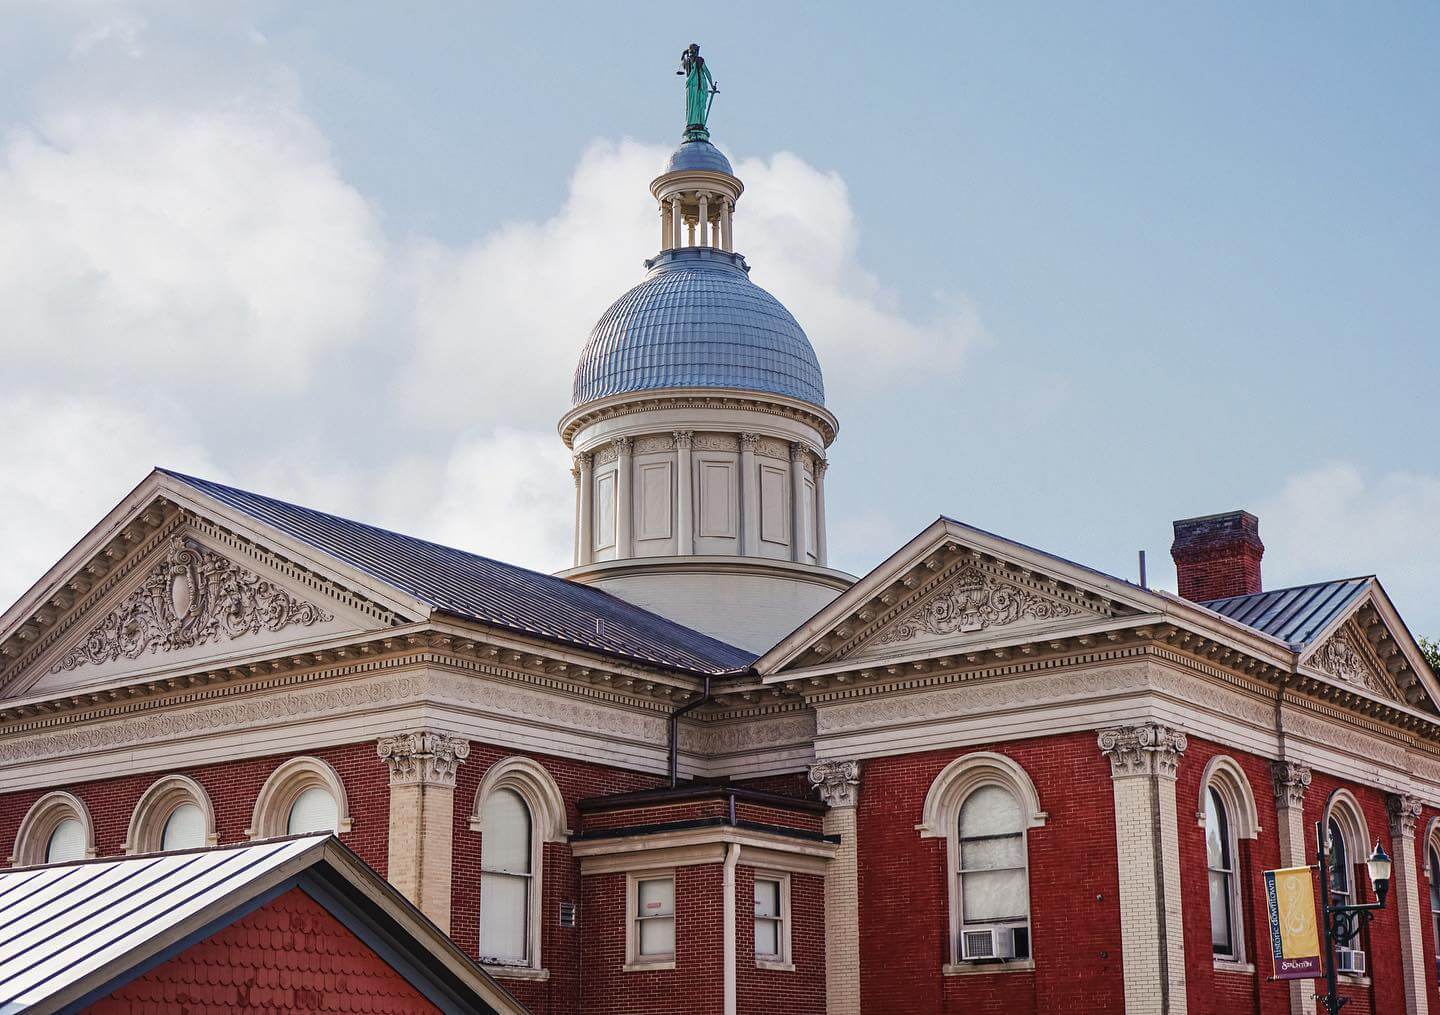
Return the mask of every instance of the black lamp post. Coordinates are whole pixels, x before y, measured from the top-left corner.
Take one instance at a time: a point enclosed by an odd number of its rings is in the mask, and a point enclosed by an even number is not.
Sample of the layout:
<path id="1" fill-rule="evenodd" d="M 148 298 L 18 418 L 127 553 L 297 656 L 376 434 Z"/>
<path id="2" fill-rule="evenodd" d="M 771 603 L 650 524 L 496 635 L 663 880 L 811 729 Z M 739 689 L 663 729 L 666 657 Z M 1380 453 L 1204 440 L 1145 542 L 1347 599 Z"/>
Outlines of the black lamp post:
<path id="1" fill-rule="evenodd" d="M 1326 952 L 1326 994 L 1316 996 L 1325 1004 L 1328 1015 L 1336 1015 L 1348 1000 L 1339 996 L 1336 964 L 1337 950 L 1342 942 L 1349 942 L 1372 920 L 1375 912 L 1384 908 L 1390 883 L 1392 862 L 1377 840 L 1373 851 L 1366 864 L 1377 902 L 1332 906 L 1330 892 L 1330 863 L 1325 820 L 1316 823 L 1317 853 L 1319 863 Z"/>

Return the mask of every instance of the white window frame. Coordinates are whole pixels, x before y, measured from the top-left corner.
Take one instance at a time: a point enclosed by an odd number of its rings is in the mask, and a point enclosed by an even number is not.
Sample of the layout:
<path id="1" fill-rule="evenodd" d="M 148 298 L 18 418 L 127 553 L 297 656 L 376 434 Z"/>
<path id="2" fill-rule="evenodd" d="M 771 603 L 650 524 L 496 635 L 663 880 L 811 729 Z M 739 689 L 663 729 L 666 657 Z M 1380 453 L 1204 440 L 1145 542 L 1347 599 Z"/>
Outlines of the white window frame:
<path id="1" fill-rule="evenodd" d="M 1436 897 L 1440 890 L 1440 819 L 1432 819 L 1424 841 L 1425 849 L 1424 869 L 1428 883 L 1426 903 L 1436 961 L 1428 973 L 1432 981 L 1440 980 L 1440 909 L 1436 905 Z M 1432 864 L 1432 854 L 1437 862 Z"/>
<path id="2" fill-rule="evenodd" d="M 755 950 L 755 941 L 751 938 L 756 968 L 780 971 L 791 971 L 795 970 L 791 945 L 792 934 L 791 878 L 788 872 L 761 868 L 753 870 L 753 880 L 776 882 L 779 886 L 779 898 L 778 915 L 775 919 L 779 924 L 777 938 L 779 953 L 775 955 L 763 955 Z M 752 911 L 753 907 L 753 894 L 752 890 Z"/>
<path id="3" fill-rule="evenodd" d="M 247 838 L 254 840 L 288 836 L 290 812 L 301 793 L 315 786 L 327 790 L 335 801 L 337 817 L 336 834 L 349 832 L 353 824 L 343 783 L 331 765 L 318 758 L 303 756 L 288 759 L 276 768 L 265 782 L 257 796 L 252 815 L 251 827 L 246 830 Z"/>
<path id="4" fill-rule="evenodd" d="M 1228 956 L 1211 953 L 1215 968 L 1249 972 L 1254 970 L 1246 951 L 1245 931 L 1248 925 L 1248 914 L 1244 911 L 1242 885 L 1244 872 L 1241 867 L 1239 844 L 1242 839 L 1256 839 L 1261 829 L 1254 795 L 1243 769 L 1235 759 L 1226 755 L 1217 755 L 1208 762 L 1202 773 L 1196 814 L 1198 827 L 1206 828 L 1206 805 L 1209 792 L 1215 790 L 1226 811 L 1229 827 L 1229 850 L 1231 855 L 1230 902 L 1231 923 L 1230 934 L 1233 945 L 1233 954 Z M 1208 905 L 1208 860 L 1207 856 L 1207 901 Z"/>
<path id="5" fill-rule="evenodd" d="M 625 972 L 668 970 L 675 969 L 679 943 L 679 914 L 680 900 L 676 870 L 672 868 L 653 869 L 626 872 L 626 962 L 624 968 Z M 640 917 L 638 910 L 638 895 L 640 882 L 660 879 L 671 880 L 674 903 L 675 941 L 676 951 L 666 955 L 648 956 L 640 954 L 638 924 Z"/>
<path id="6" fill-rule="evenodd" d="M 566 825 L 565 802 L 558 785 L 545 767 L 533 758 L 511 755 L 498 761 L 487 769 L 477 790 L 469 822 L 470 830 L 481 834 L 479 861 L 483 862 L 483 845 L 485 804 L 491 794 L 502 789 L 516 792 L 529 809 L 531 822 L 531 865 L 527 918 L 527 957 L 523 963 L 483 962 L 484 967 L 493 975 L 505 978 L 544 979 L 549 975 L 542 962 L 544 883 L 544 847 L 546 843 L 565 843 L 570 833 Z M 477 946 L 479 932 L 477 919 Z"/>
<path id="7" fill-rule="evenodd" d="M 1042 808 L 1033 782 L 1023 768 L 1011 758 L 994 752 L 973 752 L 958 758 L 943 769 L 932 782 L 923 806 L 922 821 L 916 828 L 922 838 L 945 838 L 947 843 L 945 876 L 947 885 L 950 949 L 950 960 L 941 971 L 947 975 L 1026 971 L 1035 968 L 1035 948 L 1030 894 L 1028 830 L 1044 826 L 1048 816 Z M 991 785 L 999 786 L 1014 795 L 1020 809 L 1022 844 L 1026 861 L 1024 873 L 1027 899 L 1024 926 L 1028 934 L 1029 956 L 1001 963 L 969 961 L 962 958 L 961 937 L 964 929 L 960 871 L 959 813 L 964 801 L 978 789 Z M 1022 926 L 1016 923 L 1002 926 Z"/>
<path id="8" fill-rule="evenodd" d="M 1359 902 L 1356 868 L 1369 853 L 1370 837 L 1361 806 L 1350 791 L 1342 788 L 1334 793 L 1324 816 L 1326 833 L 1330 833 L 1330 824 L 1333 819 L 1342 838 L 1347 862 L 1344 868 L 1348 887 L 1347 903 Z M 1356 935 L 1348 942 L 1342 942 L 1341 946 L 1365 952 L 1363 933 L 1357 929 Z M 1364 979 L 1342 975 L 1342 979 Z M 1329 878 L 1329 870 L 1324 875 Z"/>
<path id="9" fill-rule="evenodd" d="M 47 853 L 51 837 L 62 822 L 72 818 L 81 822 L 85 840 L 84 858 L 92 858 L 98 855 L 95 838 L 94 825 L 87 807 L 79 797 L 65 791 L 53 791 L 42 796 L 32 805 L 19 827 L 10 864 L 14 866 L 40 865 L 48 862 Z"/>
<path id="10" fill-rule="evenodd" d="M 199 783 L 188 776 L 173 774 L 157 779 L 141 797 L 132 813 L 124 848 L 127 855 L 162 852 L 165 829 L 170 818 L 178 808 L 186 804 L 192 804 L 199 808 L 203 818 L 205 834 L 204 846 L 212 846 L 218 843 L 214 810 L 207 793 Z"/>

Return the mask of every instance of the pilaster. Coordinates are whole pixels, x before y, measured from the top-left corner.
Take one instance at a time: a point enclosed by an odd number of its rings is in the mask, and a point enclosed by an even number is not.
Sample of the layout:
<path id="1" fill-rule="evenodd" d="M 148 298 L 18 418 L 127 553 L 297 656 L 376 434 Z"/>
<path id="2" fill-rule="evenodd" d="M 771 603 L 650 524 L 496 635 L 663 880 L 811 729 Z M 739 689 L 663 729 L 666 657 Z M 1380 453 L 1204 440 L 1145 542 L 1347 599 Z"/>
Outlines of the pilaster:
<path id="1" fill-rule="evenodd" d="M 816 518 L 815 522 L 816 554 L 816 564 L 822 567 L 828 566 L 828 551 L 826 529 L 825 494 L 824 478 L 828 468 L 828 461 L 817 454 L 815 461 L 815 478 Z"/>
<path id="2" fill-rule="evenodd" d="M 1098 737 L 1099 750 L 1111 761 L 1119 873 L 1125 1008 L 1127 1015 L 1182 1015 L 1187 1011 L 1175 774 L 1188 743 L 1185 733 L 1156 722 L 1101 730 Z"/>
<path id="3" fill-rule="evenodd" d="M 824 833 L 840 837 L 839 849 L 831 862 L 825 878 L 826 1015 L 857 1015 L 860 1011 L 860 961 L 857 809 L 860 780 L 860 762 L 832 760 L 813 764 L 809 770 L 809 781 L 830 808 L 824 819 Z"/>
<path id="4" fill-rule="evenodd" d="M 673 436 L 676 450 L 677 504 L 677 553 L 682 556 L 691 555 L 694 551 L 693 480 L 692 451 L 693 431 L 674 431 Z"/>
<path id="5" fill-rule="evenodd" d="M 1286 867 L 1297 867 L 1306 865 L 1306 836 L 1303 809 L 1306 792 L 1312 781 L 1312 771 L 1306 766 L 1295 762 L 1277 761 L 1272 764 L 1272 778 L 1274 789 L 1281 863 Z M 1309 980 L 1291 980 L 1289 992 L 1289 1004 L 1291 1015 L 1305 1015 L 1313 1010 L 1314 982 Z"/>
<path id="6" fill-rule="evenodd" d="M 799 563 L 805 563 L 807 554 L 805 512 L 804 461 L 807 452 L 803 444 L 796 442 L 790 448 L 791 494 L 791 540 L 792 560 Z"/>
<path id="7" fill-rule="evenodd" d="M 579 474 L 579 526 L 576 561 L 577 566 L 592 563 L 594 551 L 594 493 L 593 456 L 587 453 L 576 456 L 575 466 Z"/>
<path id="8" fill-rule="evenodd" d="M 1424 805 L 1418 798 L 1399 794 L 1390 796 L 1388 800 L 1393 856 L 1391 892 L 1397 909 L 1400 933 L 1402 973 L 1406 1015 L 1427 1015 L 1426 968 L 1423 949 L 1423 937 L 1426 915 L 1422 914 L 1422 898 L 1418 876 L 1419 866 L 1416 839 L 1416 828 Z"/>
<path id="9" fill-rule="evenodd" d="M 753 433 L 741 433 L 739 437 L 740 449 L 740 479 L 742 556 L 758 556 L 759 514 L 758 475 L 756 469 L 756 447 L 759 437 Z"/>
<path id="10" fill-rule="evenodd" d="M 616 479 L 617 493 L 616 516 L 616 559 L 627 559 L 633 557 L 633 498 L 632 441 L 626 437 L 614 438 L 613 444 L 617 452 L 617 475 Z"/>
<path id="11" fill-rule="evenodd" d="M 453 861 L 454 790 L 457 768 L 469 756 L 469 741 L 429 731 L 419 730 L 377 740 L 377 756 L 388 764 L 390 775 L 390 801 L 388 847 L 388 880 L 443 930 L 449 932 Z"/>

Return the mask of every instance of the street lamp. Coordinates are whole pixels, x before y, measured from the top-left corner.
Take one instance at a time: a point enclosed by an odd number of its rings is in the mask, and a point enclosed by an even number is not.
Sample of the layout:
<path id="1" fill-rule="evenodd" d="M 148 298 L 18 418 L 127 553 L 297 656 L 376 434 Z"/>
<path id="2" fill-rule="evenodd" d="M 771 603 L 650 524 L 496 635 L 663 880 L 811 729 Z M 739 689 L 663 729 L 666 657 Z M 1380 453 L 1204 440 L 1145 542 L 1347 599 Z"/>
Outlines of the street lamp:
<path id="1" fill-rule="evenodd" d="M 1365 864 L 1377 900 L 1371 903 L 1331 904 L 1330 862 L 1326 820 L 1316 822 L 1317 855 L 1320 873 L 1322 908 L 1325 918 L 1326 976 L 1326 993 L 1316 997 L 1325 1004 L 1328 1015 L 1336 1015 L 1348 1000 L 1339 996 L 1336 965 L 1338 948 L 1342 942 L 1350 942 L 1373 918 L 1375 912 L 1384 908 L 1390 884 L 1393 863 L 1377 839 L 1373 852 Z"/>

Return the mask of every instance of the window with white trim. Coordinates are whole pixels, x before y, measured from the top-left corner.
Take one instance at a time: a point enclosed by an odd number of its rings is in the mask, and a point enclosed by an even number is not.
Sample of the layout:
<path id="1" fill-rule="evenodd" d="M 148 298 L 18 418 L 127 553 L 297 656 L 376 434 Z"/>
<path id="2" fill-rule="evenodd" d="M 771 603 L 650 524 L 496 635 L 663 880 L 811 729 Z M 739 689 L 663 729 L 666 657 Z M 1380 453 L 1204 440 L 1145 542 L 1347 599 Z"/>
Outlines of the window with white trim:
<path id="1" fill-rule="evenodd" d="M 286 834 L 291 835 L 324 832 L 337 832 L 339 828 L 339 810 L 333 795 L 324 786 L 312 785 L 299 792 L 290 806 L 287 818 Z"/>
<path id="2" fill-rule="evenodd" d="M 487 795 L 482 816 L 484 830 L 481 847 L 480 954 L 485 962 L 523 966 L 529 962 L 529 929 L 532 883 L 532 819 L 530 809 L 515 789 L 501 788 Z"/>
<path id="3" fill-rule="evenodd" d="M 1239 959 L 1238 941 L 1240 937 L 1237 917 L 1238 901 L 1236 867 L 1237 845 L 1233 823 L 1224 802 L 1216 788 L 1211 786 L 1206 793 L 1205 822 L 1212 950 L 1217 959 Z"/>
<path id="4" fill-rule="evenodd" d="M 53 790 L 36 800 L 24 817 L 18 830 L 12 860 L 17 865 L 29 865 L 67 862 L 96 856 L 93 824 L 84 802 L 72 793 Z"/>
<path id="5" fill-rule="evenodd" d="M 257 796 L 250 827 L 246 834 L 253 840 L 287 835 L 329 832 L 338 834 L 350 832 L 352 826 L 344 784 L 332 767 L 321 759 L 303 756 L 288 759 L 272 772 Z"/>
<path id="6" fill-rule="evenodd" d="M 774 967 L 791 965 L 790 937 L 791 931 L 790 878 L 788 874 L 757 872 L 754 878 L 754 948 L 757 965 Z"/>
<path id="7" fill-rule="evenodd" d="M 175 808 L 168 817 L 162 830 L 161 847 L 163 851 L 170 851 L 203 847 L 206 843 L 205 817 L 199 806 L 193 803 L 182 803 Z"/>
<path id="8" fill-rule="evenodd" d="M 160 778 L 150 785 L 137 803 L 131 817 L 125 848 L 127 855 L 200 848 L 217 843 L 213 808 L 204 788 L 195 780 L 185 775 L 171 774 Z"/>
<path id="9" fill-rule="evenodd" d="M 675 878 L 673 873 L 633 874 L 627 875 L 628 945 L 628 964 L 632 966 L 651 964 L 674 965 L 676 946 Z"/>
<path id="10" fill-rule="evenodd" d="M 1358 803 L 1347 790 L 1339 790 L 1333 797 L 1326 819 L 1329 859 L 1328 881 L 1332 905 L 1344 905 L 1364 901 L 1357 890 L 1356 865 L 1366 856 L 1369 839 L 1368 829 Z M 1356 933 L 1347 940 L 1337 942 L 1339 946 L 1364 951 L 1364 940 L 1357 925 Z"/>
<path id="11" fill-rule="evenodd" d="M 1436 966 L 1434 972 L 1438 981 L 1440 981 L 1440 851 L 1432 838 L 1427 850 L 1427 859 L 1429 875 L 1429 905 L 1432 934 L 1436 955 Z"/>
<path id="12" fill-rule="evenodd" d="M 65 817 L 58 823 L 48 837 L 44 859 L 44 863 L 60 863 L 85 858 L 85 828 L 81 820 L 74 817 Z"/>
<path id="13" fill-rule="evenodd" d="M 1000 785 L 991 784 L 978 787 L 967 796 L 959 809 L 957 841 L 959 866 L 956 872 L 957 894 L 961 916 L 962 957 L 989 957 L 985 949 L 993 949 L 992 954 L 1024 959 L 1029 957 L 1029 910 L 1026 841 L 1020 805 L 1014 793 Z M 965 938 L 980 931 L 1010 935 L 1009 947 L 980 944 L 977 937 Z"/>

